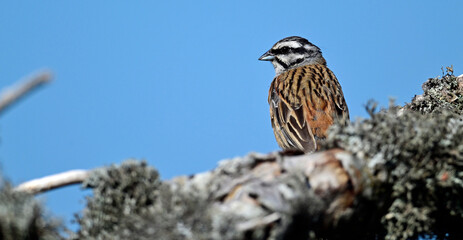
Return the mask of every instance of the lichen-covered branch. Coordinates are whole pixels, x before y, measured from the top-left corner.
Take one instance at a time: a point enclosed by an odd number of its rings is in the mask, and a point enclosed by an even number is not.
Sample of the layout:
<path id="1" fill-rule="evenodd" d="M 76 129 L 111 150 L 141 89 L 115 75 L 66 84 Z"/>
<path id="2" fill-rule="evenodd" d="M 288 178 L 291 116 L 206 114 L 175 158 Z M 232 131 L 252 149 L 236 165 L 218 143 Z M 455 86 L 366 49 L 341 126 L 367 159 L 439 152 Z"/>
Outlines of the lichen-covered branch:
<path id="1" fill-rule="evenodd" d="M 164 182 L 159 181 L 157 172 L 143 163 L 130 161 L 118 167 L 104 168 L 93 172 L 85 182 L 85 186 L 94 188 L 95 196 L 89 200 L 88 208 L 80 222 L 82 228 L 79 238 L 90 238 L 95 235 L 102 238 L 125 239 L 129 237 L 136 239 L 245 239 L 249 234 L 259 239 L 269 234 L 277 236 L 301 234 L 308 237 L 317 229 L 332 229 L 342 217 L 350 214 L 349 208 L 353 204 L 354 196 L 360 192 L 364 183 L 359 181 L 361 163 L 350 154 L 337 148 L 325 152 L 309 155 L 300 155 L 288 156 L 275 153 L 266 155 L 252 154 L 246 157 L 221 162 L 215 170 L 188 177 L 180 177 Z M 299 216 L 308 220 L 301 225 L 293 220 Z M 122 223 L 124 231 L 114 233 L 113 231 L 120 228 Z M 126 227 L 134 230 L 125 233 Z M 148 222 L 152 223 L 151 227 L 145 226 Z M 106 204 L 111 198 L 111 206 Z M 285 231 L 289 228 L 294 229 L 290 232 Z"/>
<path id="2" fill-rule="evenodd" d="M 461 228 L 463 224 L 463 123 L 461 115 L 463 99 L 461 83 L 463 78 L 448 74 L 440 78 L 430 79 L 423 85 L 424 93 L 402 108 L 393 105 L 379 112 L 371 105 L 367 108 L 372 118 L 357 121 L 346 127 L 334 126 L 331 130 L 323 151 L 311 155 L 265 154 L 251 154 L 245 157 L 224 161 L 214 170 L 188 177 L 180 177 L 167 181 L 160 181 L 157 171 L 143 163 L 131 161 L 122 164 L 93 171 L 83 185 L 93 188 L 94 194 L 79 221 L 81 228 L 74 238 L 100 239 L 322 239 L 398 239 L 415 239 L 426 234 L 442 239 L 463 239 Z"/>

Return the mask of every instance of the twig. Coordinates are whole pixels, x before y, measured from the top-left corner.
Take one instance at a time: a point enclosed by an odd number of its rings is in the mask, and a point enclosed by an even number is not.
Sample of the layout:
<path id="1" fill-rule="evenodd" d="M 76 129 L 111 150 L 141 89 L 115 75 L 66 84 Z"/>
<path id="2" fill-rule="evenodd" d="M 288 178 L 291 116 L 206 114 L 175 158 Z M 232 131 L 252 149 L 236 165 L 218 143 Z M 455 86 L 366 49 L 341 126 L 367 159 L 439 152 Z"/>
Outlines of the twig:
<path id="1" fill-rule="evenodd" d="M 51 72 L 47 71 L 42 71 L 30 77 L 26 77 L 26 79 L 21 81 L 17 85 L 12 87 L 6 88 L 0 92 L 0 116 L 4 111 L 4 110 L 12 104 L 17 101 L 28 93 L 42 85 L 51 81 L 52 77 Z"/>
<path id="2" fill-rule="evenodd" d="M 237 225 L 237 230 L 243 232 L 262 227 L 268 225 L 273 222 L 277 221 L 282 217 L 277 213 L 273 213 L 271 214 L 266 216 L 258 219 L 254 219 L 241 223 Z"/>
<path id="3" fill-rule="evenodd" d="M 17 191 L 22 191 L 27 192 L 32 194 L 36 194 L 50 190 L 74 184 L 82 183 L 86 179 L 88 175 L 88 170 L 72 170 L 69 171 L 33 180 L 21 184 L 14 189 Z"/>

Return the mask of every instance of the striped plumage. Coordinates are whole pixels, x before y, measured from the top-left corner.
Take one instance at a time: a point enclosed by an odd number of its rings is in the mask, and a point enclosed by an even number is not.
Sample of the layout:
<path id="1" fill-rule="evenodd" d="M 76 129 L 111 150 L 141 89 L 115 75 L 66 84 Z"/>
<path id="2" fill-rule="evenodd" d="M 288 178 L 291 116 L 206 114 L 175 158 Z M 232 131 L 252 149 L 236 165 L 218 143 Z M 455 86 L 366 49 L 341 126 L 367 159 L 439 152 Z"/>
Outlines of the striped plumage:
<path id="1" fill-rule="evenodd" d="M 312 152 L 318 149 L 320 142 L 326 138 L 326 131 L 338 117 L 342 123 L 347 123 L 349 119 L 348 109 L 339 83 L 332 71 L 328 68 L 319 48 L 302 38 L 298 37 L 290 37 L 279 41 L 259 59 L 271 61 L 275 68 L 276 76 L 270 86 L 269 95 L 270 112 L 272 125 L 277 142 L 283 150 L 300 150 L 306 152 Z"/>

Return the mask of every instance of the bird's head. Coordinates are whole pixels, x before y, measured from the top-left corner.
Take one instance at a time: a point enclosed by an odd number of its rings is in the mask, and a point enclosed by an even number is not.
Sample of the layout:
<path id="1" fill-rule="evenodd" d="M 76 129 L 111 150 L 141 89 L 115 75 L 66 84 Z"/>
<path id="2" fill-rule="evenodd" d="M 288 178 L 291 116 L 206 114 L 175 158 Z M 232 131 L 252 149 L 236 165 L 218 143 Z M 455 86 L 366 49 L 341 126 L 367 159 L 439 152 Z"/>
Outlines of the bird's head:
<path id="1" fill-rule="evenodd" d="M 301 37 L 294 36 L 283 39 L 274 44 L 272 48 L 262 55 L 258 60 L 265 61 L 271 61 L 275 69 L 276 76 L 290 69 L 296 68 L 302 66 L 313 64 L 321 64 L 326 65 L 326 62 L 322 55 L 321 49 L 311 43 L 306 39 Z"/>

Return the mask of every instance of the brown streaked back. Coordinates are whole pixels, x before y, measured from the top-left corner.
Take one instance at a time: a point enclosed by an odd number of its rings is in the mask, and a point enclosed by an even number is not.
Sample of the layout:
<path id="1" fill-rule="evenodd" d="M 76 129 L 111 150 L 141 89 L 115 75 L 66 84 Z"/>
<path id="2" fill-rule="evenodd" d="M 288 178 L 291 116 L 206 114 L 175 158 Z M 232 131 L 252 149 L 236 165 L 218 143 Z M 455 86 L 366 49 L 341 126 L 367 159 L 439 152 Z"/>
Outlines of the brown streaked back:
<path id="1" fill-rule="evenodd" d="M 331 70 L 324 64 L 311 64 L 286 71 L 274 78 L 269 91 L 269 100 L 272 126 L 278 143 L 283 150 L 301 150 L 305 152 L 312 152 L 319 148 L 319 143 L 326 138 L 326 131 L 334 122 L 337 117 L 341 122 L 347 123 L 349 119 L 348 109 L 339 82 Z"/>

